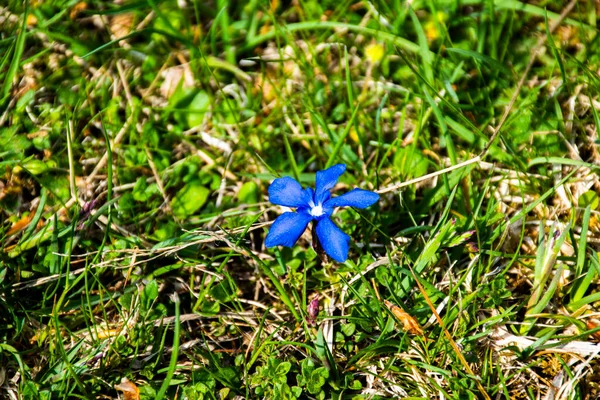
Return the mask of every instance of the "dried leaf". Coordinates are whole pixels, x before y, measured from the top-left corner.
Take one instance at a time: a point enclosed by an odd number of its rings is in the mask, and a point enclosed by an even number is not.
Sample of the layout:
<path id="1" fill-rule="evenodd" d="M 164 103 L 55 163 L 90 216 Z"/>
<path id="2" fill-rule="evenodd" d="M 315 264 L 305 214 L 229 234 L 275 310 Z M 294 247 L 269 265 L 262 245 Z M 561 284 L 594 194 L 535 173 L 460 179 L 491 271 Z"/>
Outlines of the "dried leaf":
<path id="1" fill-rule="evenodd" d="M 104 329 L 99 331 L 98 330 L 96 337 L 99 340 L 117 336 L 121 333 L 122 329 Z"/>
<path id="2" fill-rule="evenodd" d="M 134 13 L 124 13 L 123 14 L 119 14 L 110 19 L 110 29 L 115 37 L 120 38 L 124 37 L 131 33 L 134 26 Z"/>
<path id="3" fill-rule="evenodd" d="M 194 87 L 194 78 L 193 73 L 188 64 L 177 66 L 168 68 L 161 74 L 164 80 L 160 87 L 160 93 L 165 99 L 169 99 L 175 92 L 181 81 L 183 80 L 182 85 L 182 89 L 186 89 Z"/>
<path id="4" fill-rule="evenodd" d="M 392 313 L 400 322 L 403 326 L 404 330 L 411 334 L 423 336 L 423 331 L 416 320 L 410 315 L 403 310 L 398 306 L 394 304 L 387 300 L 384 300 L 384 303 Z"/>
<path id="5" fill-rule="evenodd" d="M 29 133 L 26 135 L 28 139 L 43 138 L 47 137 L 49 134 L 47 131 L 43 130 L 37 130 L 37 131 Z"/>
<path id="6" fill-rule="evenodd" d="M 124 400 L 140 400 L 139 390 L 135 384 L 131 382 L 125 377 L 121 379 L 121 384 L 115 385 L 115 389 L 123 392 Z"/>
<path id="7" fill-rule="evenodd" d="M 13 224 L 6 234 L 8 236 L 10 236 L 24 229 L 28 226 L 32 219 L 34 214 L 32 213 L 31 213 L 26 216 L 23 217 L 18 221 Z"/>
<path id="8" fill-rule="evenodd" d="M 79 2 L 72 7 L 70 11 L 69 16 L 71 20 L 75 20 L 77 18 L 86 10 L 87 10 L 88 6 L 86 2 Z"/>
<path id="9" fill-rule="evenodd" d="M 591 330 L 599 327 L 600 325 L 600 320 L 592 318 L 586 321 L 586 325 L 587 329 Z M 596 332 L 591 334 L 591 337 L 596 341 L 600 340 L 600 332 Z"/>

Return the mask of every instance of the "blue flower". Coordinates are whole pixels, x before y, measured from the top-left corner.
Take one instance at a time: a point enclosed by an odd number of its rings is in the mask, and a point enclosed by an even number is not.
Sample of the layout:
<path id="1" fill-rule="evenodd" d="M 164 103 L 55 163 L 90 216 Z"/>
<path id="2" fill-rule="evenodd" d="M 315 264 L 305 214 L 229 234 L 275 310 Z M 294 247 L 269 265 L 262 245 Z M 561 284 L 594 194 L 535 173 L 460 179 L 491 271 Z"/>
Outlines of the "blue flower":
<path id="1" fill-rule="evenodd" d="M 277 205 L 296 208 L 296 212 L 285 212 L 275 220 L 266 238 L 265 244 L 268 248 L 280 245 L 290 247 L 294 245 L 311 221 L 316 220 L 316 234 L 319 241 L 326 254 L 334 260 L 340 262 L 344 262 L 348 255 L 350 237 L 338 228 L 330 219 L 335 207 L 349 206 L 359 208 L 366 208 L 379 200 L 379 195 L 373 192 L 356 188 L 340 196 L 332 198 L 330 192 L 346 169 L 345 164 L 337 164 L 325 170 L 316 172 L 316 188 L 303 188 L 296 180 L 290 177 L 277 178 L 271 184 L 268 190 L 270 202 Z"/>

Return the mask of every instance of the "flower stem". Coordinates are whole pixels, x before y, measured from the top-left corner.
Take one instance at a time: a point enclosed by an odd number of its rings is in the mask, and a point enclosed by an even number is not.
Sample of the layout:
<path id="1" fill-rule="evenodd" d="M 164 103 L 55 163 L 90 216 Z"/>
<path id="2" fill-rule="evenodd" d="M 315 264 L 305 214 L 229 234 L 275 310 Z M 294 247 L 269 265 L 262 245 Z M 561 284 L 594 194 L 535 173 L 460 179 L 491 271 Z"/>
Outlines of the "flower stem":
<path id="1" fill-rule="evenodd" d="M 255 256 L 252 252 L 249 252 L 250 256 L 255 260 L 260 267 L 263 272 L 271 281 L 277 290 L 284 304 L 286 305 L 297 321 L 301 321 L 303 319 L 298 312 L 296 307 L 289 296 L 279 279 L 273 272 L 270 267 L 266 264 L 259 258 Z"/>

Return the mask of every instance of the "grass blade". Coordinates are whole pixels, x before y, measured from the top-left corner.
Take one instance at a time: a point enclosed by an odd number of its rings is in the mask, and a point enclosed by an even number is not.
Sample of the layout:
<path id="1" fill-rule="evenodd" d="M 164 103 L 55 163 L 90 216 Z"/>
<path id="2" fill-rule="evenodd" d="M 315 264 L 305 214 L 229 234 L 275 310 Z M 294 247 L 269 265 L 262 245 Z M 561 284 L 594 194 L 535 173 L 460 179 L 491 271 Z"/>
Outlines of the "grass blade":
<path id="1" fill-rule="evenodd" d="M 2 97 L 0 100 L 0 108 L 5 105 L 9 98 L 10 92 L 18 70 L 25 46 L 25 40 L 27 32 L 27 20 L 29 8 L 29 0 L 26 0 L 23 14 L 22 15 L 22 20 L 21 25 L 14 47 L 12 59 L 2 85 Z"/>

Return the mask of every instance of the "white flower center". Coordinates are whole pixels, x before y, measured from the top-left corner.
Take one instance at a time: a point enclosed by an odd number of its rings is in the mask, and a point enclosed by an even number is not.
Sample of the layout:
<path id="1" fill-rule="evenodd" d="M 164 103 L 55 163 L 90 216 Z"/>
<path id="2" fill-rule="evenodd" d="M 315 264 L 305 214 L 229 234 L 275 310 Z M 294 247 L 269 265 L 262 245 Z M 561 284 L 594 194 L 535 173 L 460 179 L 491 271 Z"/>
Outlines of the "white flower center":
<path id="1" fill-rule="evenodd" d="M 321 203 L 317 205 L 313 205 L 310 210 L 309 213 L 311 216 L 315 217 L 319 217 L 323 215 L 324 213 Z"/>

